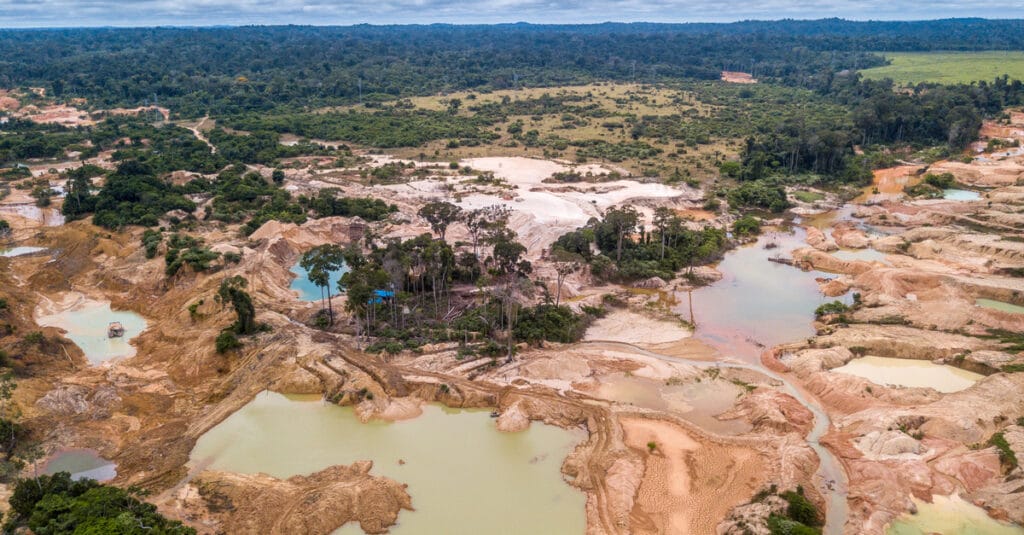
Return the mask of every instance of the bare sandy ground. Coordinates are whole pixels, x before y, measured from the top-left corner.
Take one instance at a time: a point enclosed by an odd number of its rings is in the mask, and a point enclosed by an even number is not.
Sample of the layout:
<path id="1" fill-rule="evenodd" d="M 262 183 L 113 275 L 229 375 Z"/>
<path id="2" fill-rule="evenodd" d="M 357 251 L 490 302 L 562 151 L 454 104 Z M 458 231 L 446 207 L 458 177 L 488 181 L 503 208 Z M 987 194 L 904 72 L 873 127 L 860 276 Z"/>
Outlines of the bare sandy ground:
<path id="1" fill-rule="evenodd" d="M 588 328 L 584 339 L 622 342 L 634 344 L 661 344 L 678 341 L 692 336 L 692 331 L 677 321 L 673 321 L 656 319 L 630 311 L 615 311 L 596 321 Z"/>
<path id="2" fill-rule="evenodd" d="M 754 84 L 758 82 L 751 74 L 743 72 L 723 71 L 721 75 L 721 80 L 729 83 L 748 84 Z"/>
<path id="3" fill-rule="evenodd" d="M 765 469 L 763 461 L 758 454 L 748 449 L 717 444 L 701 444 L 681 427 L 667 421 L 638 418 L 622 418 L 621 422 L 626 446 L 643 453 L 645 462 L 643 479 L 637 493 L 635 506 L 631 516 L 633 533 L 713 534 L 720 519 L 724 518 L 733 507 L 747 500 L 761 484 Z"/>

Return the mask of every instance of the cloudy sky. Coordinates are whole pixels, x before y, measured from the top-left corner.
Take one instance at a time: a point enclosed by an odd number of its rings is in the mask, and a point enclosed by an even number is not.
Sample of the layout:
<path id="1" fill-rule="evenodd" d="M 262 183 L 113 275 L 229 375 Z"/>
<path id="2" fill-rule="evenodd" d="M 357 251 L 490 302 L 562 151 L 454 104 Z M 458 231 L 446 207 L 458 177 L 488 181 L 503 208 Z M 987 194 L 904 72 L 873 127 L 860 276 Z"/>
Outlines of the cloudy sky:
<path id="1" fill-rule="evenodd" d="M 493 23 L 497 22 L 578 23 L 610 21 L 699 22 L 722 22 L 746 19 L 812 18 L 839 17 L 862 20 L 875 19 L 929 19 L 954 17 L 1024 18 L 1024 0 L 1008 0 L 989 3 L 945 0 L 929 1 L 895 0 L 763 0 L 756 2 L 734 2 L 727 0 L 367 0 L 339 1 L 335 0 L 0 0 L 0 27 L 135 26 L 170 25 L 306 24 L 415 23 Z"/>

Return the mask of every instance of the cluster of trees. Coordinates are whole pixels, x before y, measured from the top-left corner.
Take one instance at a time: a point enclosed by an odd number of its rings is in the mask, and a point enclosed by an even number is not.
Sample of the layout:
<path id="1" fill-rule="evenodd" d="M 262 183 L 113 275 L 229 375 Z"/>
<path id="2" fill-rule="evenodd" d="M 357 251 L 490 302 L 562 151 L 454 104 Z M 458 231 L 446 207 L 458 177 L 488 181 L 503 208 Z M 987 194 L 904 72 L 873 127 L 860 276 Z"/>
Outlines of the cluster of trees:
<path id="1" fill-rule="evenodd" d="M 492 140 L 496 137 L 495 133 L 482 129 L 491 123 L 485 117 L 467 117 L 444 112 L 418 109 L 410 110 L 399 107 L 391 107 L 384 110 L 373 112 L 350 111 L 346 112 L 317 113 L 248 114 L 232 117 L 225 123 L 238 129 L 290 133 L 298 136 L 317 139 L 339 140 L 377 147 L 386 148 L 419 146 L 429 141 L 445 139 L 456 139 L 464 142 Z"/>
<path id="2" fill-rule="evenodd" d="M 215 297 L 217 302 L 224 306 L 230 305 L 234 310 L 236 317 L 236 321 L 222 331 L 215 340 L 215 348 L 218 353 L 225 353 L 243 346 L 238 336 L 252 335 L 267 328 L 257 323 L 255 308 L 251 297 L 245 290 L 249 282 L 243 277 L 237 275 L 223 279 Z"/>
<path id="3" fill-rule="evenodd" d="M 395 352 L 431 341 L 450 340 L 486 340 L 473 348 L 466 346 L 464 352 L 495 356 L 512 353 L 515 341 L 539 343 L 545 340 L 567 342 L 577 340 L 586 326 L 585 317 L 553 302 L 547 294 L 541 305 L 529 306 L 522 304 L 533 297 L 536 283 L 528 278 L 533 268 L 525 258 L 526 247 L 516 241 L 513 232 L 507 228 L 508 210 L 499 206 L 464 211 L 454 204 L 438 201 L 424 205 L 420 213 L 429 223 L 434 233 L 403 240 L 395 238 L 379 241 L 367 236 L 367 251 L 354 244 L 345 249 L 330 244 L 313 248 L 302 256 L 299 264 L 308 271 L 308 279 L 322 289 L 325 308 L 318 321 L 325 327 L 334 322 L 334 311 L 331 302 L 330 274 L 344 266 L 348 269 L 340 278 L 337 289 L 347 295 L 346 308 L 356 319 L 357 328 L 361 335 L 377 340 L 369 349 Z M 444 238 L 449 227 L 456 222 L 465 225 L 471 241 L 451 245 Z"/>
<path id="4" fill-rule="evenodd" d="M 270 180 L 240 164 L 227 167 L 212 180 L 199 176 L 179 187 L 161 179 L 152 167 L 136 160 L 127 160 L 120 163 L 115 171 L 109 174 L 103 187 L 95 194 L 92 179 L 107 172 L 90 164 L 67 172 L 67 195 L 63 208 L 64 215 L 72 220 L 94 213 L 93 223 L 108 228 L 117 228 L 130 225 L 154 226 L 171 210 L 182 210 L 189 218 L 197 206 L 189 197 L 195 195 L 212 197 L 212 203 L 204 216 L 210 220 L 242 224 L 242 235 L 248 235 L 270 220 L 302 224 L 310 217 L 357 216 L 370 221 L 379 221 L 396 211 L 397 207 L 372 198 L 340 197 L 337 189 L 324 189 L 312 198 L 301 196 L 296 199 L 280 185 L 281 180 Z M 274 172 L 275 177 L 283 174 L 279 170 Z"/>
<path id="5" fill-rule="evenodd" d="M 66 533 L 114 533 L 128 535 L 194 535 L 195 530 L 161 516 L 154 505 L 138 500 L 138 489 L 125 490 L 117 487 L 103 485 L 91 479 L 73 481 L 67 472 L 60 472 L 51 476 L 45 475 L 18 481 L 9 500 L 12 509 L 3 527 L 4 533 L 12 533 L 27 529 L 36 534 L 43 535 Z"/>
<path id="6" fill-rule="evenodd" d="M 705 227 L 700 230 L 687 229 L 686 221 L 669 208 L 661 207 L 656 210 L 652 229 L 648 230 L 641 222 L 640 214 L 631 206 L 608 210 L 601 219 L 592 219 L 586 226 L 559 237 L 552 247 L 552 255 L 558 259 L 589 264 L 592 275 L 609 280 L 626 282 L 653 277 L 671 279 L 680 270 L 712 261 L 720 257 L 728 244 L 725 231 L 712 227 Z"/>
<path id="7" fill-rule="evenodd" d="M 300 197 L 299 202 L 310 209 L 318 217 L 340 216 L 345 217 L 359 217 L 368 221 L 379 221 L 385 219 L 390 214 L 398 211 L 397 205 L 389 204 L 379 199 L 367 197 L 340 197 L 338 188 L 323 188 L 317 192 L 317 196 L 310 198 Z"/>
<path id="8" fill-rule="evenodd" d="M 88 179 L 77 175 L 69 181 L 78 200 L 63 210 L 70 217 L 80 217 L 89 212 L 94 212 L 93 221 L 96 225 L 108 228 L 116 228 L 128 225 L 155 226 L 163 215 L 172 210 L 181 210 L 189 213 L 195 211 L 195 204 L 170 184 L 160 179 L 149 165 L 135 160 L 128 160 L 120 163 L 115 171 L 107 176 L 106 183 L 94 197 L 82 192 L 90 188 L 85 183 Z"/>

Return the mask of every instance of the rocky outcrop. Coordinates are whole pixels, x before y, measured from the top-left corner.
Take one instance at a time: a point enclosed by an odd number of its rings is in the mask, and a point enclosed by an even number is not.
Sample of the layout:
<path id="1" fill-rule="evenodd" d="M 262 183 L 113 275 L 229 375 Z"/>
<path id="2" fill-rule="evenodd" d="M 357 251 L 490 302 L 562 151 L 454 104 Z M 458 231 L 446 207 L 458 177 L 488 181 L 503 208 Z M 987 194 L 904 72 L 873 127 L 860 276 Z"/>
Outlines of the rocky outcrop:
<path id="1" fill-rule="evenodd" d="M 815 249 L 826 252 L 835 251 L 839 248 L 835 241 L 831 238 L 827 237 L 819 228 L 807 226 L 805 229 L 807 233 L 805 239 L 806 243 Z"/>

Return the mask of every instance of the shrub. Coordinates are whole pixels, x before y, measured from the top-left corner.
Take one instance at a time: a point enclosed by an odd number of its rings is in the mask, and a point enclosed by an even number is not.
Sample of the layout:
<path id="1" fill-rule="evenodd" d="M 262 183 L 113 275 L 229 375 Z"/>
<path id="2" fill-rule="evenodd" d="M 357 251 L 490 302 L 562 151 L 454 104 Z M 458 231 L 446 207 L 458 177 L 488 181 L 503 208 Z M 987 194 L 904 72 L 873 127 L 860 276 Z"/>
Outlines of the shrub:
<path id="1" fill-rule="evenodd" d="M 1001 463 L 1011 471 L 1018 466 L 1018 461 L 1015 453 L 1007 441 L 1003 432 L 996 433 L 989 439 L 988 444 L 994 447 L 998 450 Z"/>
<path id="2" fill-rule="evenodd" d="M 733 233 L 737 236 L 757 235 L 760 231 L 760 223 L 754 216 L 746 215 L 736 221 L 733 225 Z"/>
<path id="3" fill-rule="evenodd" d="M 216 351 L 219 355 L 242 347 L 242 344 L 233 331 L 225 330 L 218 335 L 215 342 Z"/>
<path id="4" fill-rule="evenodd" d="M 797 492 L 790 491 L 782 494 L 780 496 L 788 502 L 787 515 L 791 520 L 810 526 L 820 526 L 822 521 L 815 506 L 803 495 L 802 488 L 798 488 Z"/>
<path id="5" fill-rule="evenodd" d="M 816 308 L 815 312 L 815 316 L 819 318 L 826 315 L 843 314 L 850 311 L 850 307 L 837 300 L 832 302 L 823 304 Z"/>

